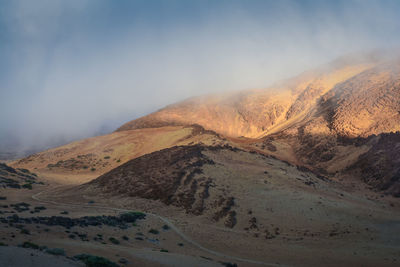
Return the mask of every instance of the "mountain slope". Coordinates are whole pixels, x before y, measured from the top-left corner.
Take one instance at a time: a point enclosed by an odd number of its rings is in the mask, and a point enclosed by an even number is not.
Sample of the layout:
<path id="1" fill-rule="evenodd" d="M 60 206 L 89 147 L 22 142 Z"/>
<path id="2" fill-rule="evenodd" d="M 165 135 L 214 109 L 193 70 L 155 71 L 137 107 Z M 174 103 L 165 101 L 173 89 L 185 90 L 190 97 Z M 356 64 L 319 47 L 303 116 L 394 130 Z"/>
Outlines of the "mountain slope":
<path id="1" fill-rule="evenodd" d="M 390 59 L 372 56 L 361 61 L 357 59 L 339 60 L 314 72 L 307 72 L 276 87 L 265 90 L 246 91 L 225 96 L 195 98 L 170 106 L 142 118 L 129 122 L 117 130 L 121 131 L 138 128 L 155 127 L 162 125 L 184 125 L 190 123 L 196 123 L 231 137 L 243 136 L 253 138 L 265 136 L 247 147 L 267 154 L 271 154 L 297 164 L 301 164 L 326 175 L 348 176 L 348 169 L 352 166 L 364 166 L 360 161 L 365 161 L 367 157 L 375 158 L 374 143 L 370 140 L 376 135 L 400 131 L 400 59 L 393 55 Z M 396 195 L 400 193 L 397 179 L 388 185 L 386 174 L 379 178 L 379 165 L 374 164 L 374 172 L 374 178 L 370 177 L 363 171 L 351 172 L 353 176 L 366 181 L 375 188 L 388 190 Z M 272 137 L 274 144 L 286 150 L 273 151 L 265 149 Z M 390 153 L 392 155 L 400 152 L 396 141 Z M 386 165 L 395 166 L 395 160 L 388 157 Z M 369 182 L 373 180 L 382 180 L 382 183 L 390 186 L 378 186 L 379 182 Z M 289 152 L 292 156 L 286 157 Z"/>
<path id="2" fill-rule="evenodd" d="M 307 115 L 308 111 L 314 106 L 317 99 L 338 84 L 376 64 L 374 60 L 367 62 L 356 60 L 354 62 L 336 63 L 314 71 L 307 72 L 297 77 L 267 89 L 251 90 L 234 93 L 193 98 L 167 107 L 149 115 L 124 124 L 117 131 L 145 128 L 151 128 L 169 125 L 185 125 L 198 124 L 206 128 L 228 136 L 235 137 L 243 136 L 257 138 L 273 130 Z"/>
<path id="3" fill-rule="evenodd" d="M 339 85 L 322 97 L 321 107 L 328 107 L 328 121 L 332 129 L 337 133 L 343 136 L 350 137 L 367 137 L 373 134 L 378 134 L 388 132 L 394 132 L 400 130 L 400 57 L 399 59 L 388 62 L 367 70 L 355 76 Z"/>
<path id="4" fill-rule="evenodd" d="M 111 197 L 124 198 L 136 198 L 159 201 L 164 205 L 177 207 L 189 214 L 205 217 L 210 221 L 234 229 L 238 223 L 240 230 L 250 226 L 249 221 L 253 216 L 266 221 L 266 214 L 262 203 L 267 203 L 274 211 L 274 218 L 268 218 L 270 222 L 278 222 L 280 218 L 286 214 L 287 218 L 297 218 L 298 227 L 305 227 L 308 223 L 308 218 L 300 219 L 299 209 L 296 211 L 295 204 L 288 200 L 297 195 L 306 197 L 305 202 L 317 200 L 319 196 L 334 198 L 342 194 L 350 195 L 341 189 L 340 185 L 335 183 L 304 168 L 287 163 L 275 158 L 252 152 L 252 153 L 229 146 L 210 146 L 197 145 L 193 146 L 178 146 L 157 151 L 131 160 L 86 184 L 74 189 L 83 194 L 102 195 L 107 199 Z M 268 225 L 259 225 L 254 222 L 258 231 L 268 230 Z"/>
<path id="5" fill-rule="evenodd" d="M 341 58 L 327 65 L 280 83 L 271 88 L 192 98 L 182 102 L 168 106 L 154 113 L 124 124 L 115 132 L 109 135 L 89 139 L 46 151 L 18 161 L 13 166 L 32 169 L 36 168 L 42 172 L 68 174 L 83 174 L 88 176 L 80 182 L 97 177 L 129 160 L 154 151 L 174 146 L 201 143 L 209 145 L 226 143 L 249 151 L 253 150 L 285 160 L 339 180 L 348 176 L 366 181 L 376 189 L 398 194 L 397 180 L 390 184 L 389 188 L 370 181 L 393 179 L 385 175 L 379 178 L 379 168 L 377 164 L 369 173 L 375 173 L 373 179 L 360 170 L 355 172 L 353 166 L 364 166 L 360 161 L 376 157 L 375 143 L 379 141 L 380 135 L 400 131 L 400 59 L 394 54 L 379 54 L 373 54 Z M 396 140 L 389 155 L 395 155 L 399 152 Z M 396 165 L 394 159 L 387 157 L 387 166 Z M 201 134 L 193 134 L 196 130 L 201 128 Z"/>
<path id="6" fill-rule="evenodd" d="M 199 126 L 194 125 L 186 127 L 179 126 L 173 127 L 169 126 L 153 129 L 144 129 L 121 132 L 117 132 L 107 135 L 90 138 L 78 141 L 59 147 L 47 150 L 30 156 L 14 162 L 12 166 L 34 170 L 46 176 L 64 183 L 81 183 L 92 179 L 120 165 L 129 160 L 158 150 L 176 145 L 183 145 L 191 143 L 195 144 L 200 142 L 211 145 L 216 144 L 220 144 L 226 142 L 215 133 L 205 130 Z"/>

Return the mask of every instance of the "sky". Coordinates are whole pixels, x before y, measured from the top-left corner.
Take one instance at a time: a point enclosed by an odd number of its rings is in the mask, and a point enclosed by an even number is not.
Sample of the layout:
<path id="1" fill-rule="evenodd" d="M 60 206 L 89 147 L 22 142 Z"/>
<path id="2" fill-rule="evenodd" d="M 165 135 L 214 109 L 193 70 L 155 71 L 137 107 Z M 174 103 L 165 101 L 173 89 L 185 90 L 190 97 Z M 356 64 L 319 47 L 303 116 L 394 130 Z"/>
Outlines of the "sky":
<path id="1" fill-rule="evenodd" d="M 385 47 L 398 46 L 400 39 L 400 1 L 393 0 L 325 1 L 279 1 L 257 0 L 233 1 L 121 0 L 117 1 L 107 0 L 0 0 L 0 153 L 9 150 L 21 151 L 43 149 L 78 139 L 111 132 L 123 123 L 154 111 L 174 102 L 198 95 L 253 88 L 265 88 L 272 83 L 295 75 L 345 54 Z"/>

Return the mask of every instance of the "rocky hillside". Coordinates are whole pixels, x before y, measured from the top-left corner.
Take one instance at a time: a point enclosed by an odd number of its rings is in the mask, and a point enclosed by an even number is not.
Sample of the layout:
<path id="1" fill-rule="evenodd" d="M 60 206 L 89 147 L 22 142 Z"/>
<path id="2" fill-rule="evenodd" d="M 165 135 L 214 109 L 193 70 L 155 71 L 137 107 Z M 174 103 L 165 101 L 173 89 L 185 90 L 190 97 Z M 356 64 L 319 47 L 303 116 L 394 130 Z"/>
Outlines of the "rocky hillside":
<path id="1" fill-rule="evenodd" d="M 183 208 L 188 213 L 192 213 L 196 215 L 201 215 L 204 211 L 216 210 L 213 216 L 217 221 L 222 218 L 226 219 L 225 224 L 233 227 L 236 223 L 235 212 L 232 208 L 234 205 L 234 199 L 228 192 L 225 184 L 219 182 L 220 177 L 212 177 L 203 171 L 206 166 L 209 168 L 217 163 L 201 152 L 206 150 L 211 151 L 223 149 L 230 149 L 235 150 L 231 147 L 206 147 L 197 145 L 195 146 L 178 146 L 151 153 L 132 160 L 90 182 L 87 186 L 93 186 L 99 188 L 103 192 L 121 196 L 138 197 L 147 199 L 158 200 L 167 205 L 172 205 Z M 218 186 L 221 191 L 214 190 Z"/>
<path id="2" fill-rule="evenodd" d="M 400 197 L 400 132 L 383 134 L 373 138 L 370 142 L 372 147 L 368 151 L 360 156 L 357 161 L 346 170 L 349 176 L 353 176 L 360 177 L 373 188 L 376 188 L 380 190 L 385 190 L 397 197 Z"/>
<path id="3" fill-rule="evenodd" d="M 270 89 L 246 91 L 223 96 L 195 98 L 167 107 L 159 111 L 128 123 L 119 128 L 118 133 L 126 130 L 167 125 L 185 125 L 191 123 L 196 123 L 232 138 L 241 137 L 251 137 L 253 141 L 236 140 L 236 145 L 243 147 L 243 142 L 254 143 L 247 147 L 304 166 L 322 174 L 338 177 L 347 176 L 350 167 L 353 171 L 358 165 L 359 171 L 350 173 L 371 185 L 375 189 L 388 191 L 396 195 L 400 194 L 398 181 L 389 174 L 396 171 L 396 161 L 392 156 L 399 152 L 397 139 L 392 139 L 392 149 L 378 152 L 386 158 L 384 172 L 382 165 L 374 164 L 366 171 L 362 167 L 366 161 L 373 161 L 377 156 L 376 144 L 381 138 L 373 139 L 377 136 L 400 131 L 400 59 L 396 56 L 386 57 L 369 55 L 369 57 L 340 59 L 315 71 L 307 72 Z M 269 140 L 274 140 L 274 149 L 270 150 L 272 144 Z"/>
<path id="4" fill-rule="evenodd" d="M 189 214 L 199 216 L 224 227 L 250 230 L 265 236 L 267 239 L 279 234 L 279 230 L 272 228 L 270 224 L 278 223 L 282 217 L 297 219 L 299 229 L 308 224 L 308 218 L 301 219 L 301 211 L 296 209 L 292 199 L 297 197 L 314 206 L 320 196 L 327 194 L 331 197 L 339 196 L 342 192 L 336 188 L 336 184 L 323 177 L 315 174 L 305 168 L 287 163 L 270 156 L 242 150 L 229 146 L 210 146 L 196 145 L 194 146 L 178 146 L 154 152 L 129 161 L 92 181 L 74 189 L 74 194 L 89 194 L 108 199 L 113 197 L 125 199 L 130 198 L 137 198 L 161 202 L 165 205 L 179 208 Z M 310 217 L 318 216 L 321 207 L 314 207 L 318 211 Z M 258 220 L 269 223 L 260 224 Z M 268 206 L 268 212 L 264 211 Z"/>
<path id="5" fill-rule="evenodd" d="M 191 145 L 195 144 L 218 145 L 226 144 L 246 150 L 274 156 L 282 160 L 311 169 L 315 172 L 339 180 L 349 176 L 366 182 L 377 190 L 383 190 L 395 195 L 400 194 L 396 170 L 396 156 L 399 152 L 398 139 L 391 137 L 388 143 L 386 134 L 400 132 L 400 58 L 394 54 L 375 53 L 366 55 L 341 58 L 327 65 L 305 73 L 266 89 L 250 90 L 226 94 L 198 97 L 168 106 L 154 113 L 124 124 L 115 132 L 109 135 L 87 139 L 30 156 L 14 163 L 15 167 L 32 169 L 53 174 L 60 173 L 64 175 L 77 174 L 89 175 L 86 181 L 109 171 L 127 161 L 158 150 L 180 145 Z M 389 144 L 390 148 L 376 145 L 382 143 Z M 373 162 L 366 171 L 366 162 Z M 378 165 L 376 157 L 381 159 Z"/>
<path id="6" fill-rule="evenodd" d="M 374 134 L 393 132 L 400 130 L 400 59 L 387 62 L 365 71 L 340 84 L 322 97 L 320 106 L 326 109 L 327 120 L 330 128 L 340 135 L 348 137 L 367 137 Z"/>
<path id="7" fill-rule="evenodd" d="M 315 70 L 303 73 L 299 76 L 266 89 L 242 91 L 236 93 L 199 97 L 168 106 L 152 114 L 127 123 L 120 127 L 117 131 L 124 131 L 134 129 L 159 127 L 169 125 L 185 125 L 198 124 L 206 128 L 231 137 L 237 137 L 241 136 L 255 138 L 280 129 L 305 117 L 315 107 L 317 99 L 337 85 L 377 64 L 376 58 L 362 59 L 349 61 L 339 60 Z"/>
<path id="8" fill-rule="evenodd" d="M 169 126 L 151 129 L 144 129 L 112 133 L 107 135 L 90 138 L 78 141 L 59 147 L 40 152 L 14 162 L 12 166 L 20 168 L 24 168 L 33 170 L 54 178 L 57 175 L 68 177 L 70 182 L 79 183 L 92 179 L 132 159 L 154 151 L 178 145 L 195 144 L 200 142 L 210 145 L 224 144 L 226 141 L 217 134 L 211 131 L 206 130 L 200 126 L 195 125 L 185 127 L 179 126 L 173 127 Z"/>

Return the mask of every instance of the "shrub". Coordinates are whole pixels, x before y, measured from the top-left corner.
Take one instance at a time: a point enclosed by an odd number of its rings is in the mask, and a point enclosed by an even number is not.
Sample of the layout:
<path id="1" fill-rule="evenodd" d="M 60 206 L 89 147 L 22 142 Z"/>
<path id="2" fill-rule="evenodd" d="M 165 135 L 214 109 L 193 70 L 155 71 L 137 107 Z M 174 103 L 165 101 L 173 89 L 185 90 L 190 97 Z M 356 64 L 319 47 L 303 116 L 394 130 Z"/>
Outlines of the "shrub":
<path id="1" fill-rule="evenodd" d="M 105 156 L 104 159 L 110 159 L 110 156 Z"/>
<path id="2" fill-rule="evenodd" d="M 0 196 L 0 200 L 6 200 L 7 198 L 8 197 Z"/>
<path id="3" fill-rule="evenodd" d="M 112 243 L 117 245 L 120 244 L 119 240 L 115 239 L 117 238 L 111 237 L 110 236 L 109 241 L 112 242 Z"/>
<path id="4" fill-rule="evenodd" d="M 32 184 L 28 183 L 23 185 L 22 186 L 22 187 L 28 189 L 32 190 Z"/>
<path id="5" fill-rule="evenodd" d="M 164 225 L 162 226 L 163 230 L 168 230 L 171 228 L 167 225 Z"/>
<path id="6" fill-rule="evenodd" d="M 139 212 L 127 212 L 120 215 L 120 219 L 121 219 L 126 222 L 130 222 L 132 223 L 139 219 L 144 219 L 146 215 L 145 213 Z"/>
<path id="7" fill-rule="evenodd" d="M 118 267 L 119 265 L 105 258 L 97 256 L 95 256 L 87 254 L 80 254 L 73 257 L 85 263 L 87 267 Z"/>
<path id="8" fill-rule="evenodd" d="M 36 244 L 28 241 L 25 242 L 21 245 L 20 246 L 24 248 L 39 249 L 39 245 Z"/>
<path id="9" fill-rule="evenodd" d="M 170 252 L 166 249 L 161 249 L 160 252 Z"/>
<path id="10" fill-rule="evenodd" d="M 129 261 L 123 258 L 122 257 L 119 261 L 119 263 L 123 264 L 127 264 L 128 262 Z"/>
<path id="11" fill-rule="evenodd" d="M 92 172 L 96 171 L 96 168 L 92 167 L 91 170 L 92 171 L 94 171 Z"/>
<path id="12" fill-rule="evenodd" d="M 20 230 L 21 234 L 23 234 L 30 235 L 30 231 L 26 229 L 22 229 Z"/>
<path id="13" fill-rule="evenodd" d="M 220 262 L 223 266 L 230 267 L 237 267 L 238 265 L 236 263 L 224 262 Z"/>
<path id="14" fill-rule="evenodd" d="M 65 253 L 64 249 L 60 248 L 54 248 L 50 249 L 47 249 L 46 252 L 53 255 L 63 255 L 64 257 Z"/>
<path id="15" fill-rule="evenodd" d="M 127 241 L 128 239 L 129 241 L 129 237 L 128 237 L 124 235 L 123 237 L 122 235 L 122 239 Z"/>
<path id="16" fill-rule="evenodd" d="M 31 205 L 29 203 L 21 202 L 19 203 L 13 204 L 16 206 L 21 206 L 28 207 Z"/>
<path id="17" fill-rule="evenodd" d="M 2 242 L 0 242 L 0 246 L 8 246 L 8 245 Z"/>
<path id="18" fill-rule="evenodd" d="M 151 229 L 150 228 L 149 233 L 154 234 L 159 234 L 159 231 L 155 229 Z"/>

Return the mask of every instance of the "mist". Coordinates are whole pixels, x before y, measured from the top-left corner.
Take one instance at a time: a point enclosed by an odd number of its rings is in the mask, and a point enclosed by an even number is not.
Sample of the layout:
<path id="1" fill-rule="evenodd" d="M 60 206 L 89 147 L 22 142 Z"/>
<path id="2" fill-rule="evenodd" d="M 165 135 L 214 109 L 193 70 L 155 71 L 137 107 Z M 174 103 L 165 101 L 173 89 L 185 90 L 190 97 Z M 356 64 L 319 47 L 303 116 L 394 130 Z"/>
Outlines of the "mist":
<path id="1" fill-rule="evenodd" d="M 50 0 L 28 1 L 0 1 L 0 8 L 0 102 L 0 152 L 31 152 L 66 143 L 78 139 L 111 132 L 123 123 L 147 114 L 172 103 L 192 96 L 253 88 L 266 88 L 272 83 L 298 74 L 306 70 L 328 62 L 342 55 L 362 51 L 398 46 L 400 37 L 400 1 L 394 1 L 116 1 L 86 0 L 62 1 Z"/>

